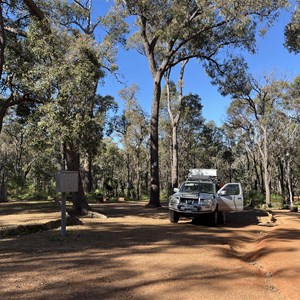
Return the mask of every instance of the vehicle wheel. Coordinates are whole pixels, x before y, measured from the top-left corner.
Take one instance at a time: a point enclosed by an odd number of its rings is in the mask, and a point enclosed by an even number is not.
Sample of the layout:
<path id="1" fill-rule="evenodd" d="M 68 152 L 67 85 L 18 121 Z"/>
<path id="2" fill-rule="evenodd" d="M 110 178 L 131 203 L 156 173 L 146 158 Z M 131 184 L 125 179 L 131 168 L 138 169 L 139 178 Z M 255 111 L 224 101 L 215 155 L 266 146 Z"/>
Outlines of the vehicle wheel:
<path id="1" fill-rule="evenodd" d="M 178 212 L 171 210 L 169 210 L 169 219 L 171 223 L 178 223 L 180 216 Z"/>
<path id="2" fill-rule="evenodd" d="M 211 217 L 211 224 L 212 226 L 216 226 L 218 225 L 218 221 L 219 217 L 218 219 L 219 214 L 217 209 L 217 207 L 213 213 L 212 213 L 210 217 Z"/>
<path id="3" fill-rule="evenodd" d="M 224 211 L 220 212 L 218 212 L 218 223 L 221 224 L 225 225 L 226 223 L 226 216 Z"/>

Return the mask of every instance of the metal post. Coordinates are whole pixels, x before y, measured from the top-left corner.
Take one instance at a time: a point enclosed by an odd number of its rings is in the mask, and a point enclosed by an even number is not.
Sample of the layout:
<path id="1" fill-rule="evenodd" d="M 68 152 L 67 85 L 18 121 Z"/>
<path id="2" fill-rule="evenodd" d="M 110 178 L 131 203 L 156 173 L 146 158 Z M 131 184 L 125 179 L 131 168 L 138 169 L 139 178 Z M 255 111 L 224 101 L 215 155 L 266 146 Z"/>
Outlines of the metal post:
<path id="1" fill-rule="evenodd" d="M 61 236 L 66 236 L 66 194 L 67 193 L 63 192 L 61 194 Z"/>

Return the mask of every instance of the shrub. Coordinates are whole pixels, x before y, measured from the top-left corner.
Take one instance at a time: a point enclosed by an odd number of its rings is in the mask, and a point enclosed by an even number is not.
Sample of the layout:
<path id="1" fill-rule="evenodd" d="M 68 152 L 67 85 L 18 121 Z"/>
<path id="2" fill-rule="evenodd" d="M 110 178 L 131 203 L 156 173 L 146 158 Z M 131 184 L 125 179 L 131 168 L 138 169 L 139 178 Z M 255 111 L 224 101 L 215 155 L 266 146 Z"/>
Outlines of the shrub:
<path id="1" fill-rule="evenodd" d="M 281 195 L 277 194 L 271 194 L 271 207 L 277 208 L 281 208 L 283 207 L 284 199 Z"/>
<path id="2" fill-rule="evenodd" d="M 260 193 L 259 191 L 255 190 L 250 190 L 249 192 L 245 193 L 244 198 L 244 205 L 250 205 L 251 203 L 255 203 L 255 206 L 260 206 L 264 204 L 265 204 L 265 195 Z"/>
<path id="3" fill-rule="evenodd" d="M 160 196 L 160 200 L 163 201 L 164 201 L 168 200 L 169 196 L 169 193 L 167 189 L 162 189 L 164 190 L 161 190 Z"/>

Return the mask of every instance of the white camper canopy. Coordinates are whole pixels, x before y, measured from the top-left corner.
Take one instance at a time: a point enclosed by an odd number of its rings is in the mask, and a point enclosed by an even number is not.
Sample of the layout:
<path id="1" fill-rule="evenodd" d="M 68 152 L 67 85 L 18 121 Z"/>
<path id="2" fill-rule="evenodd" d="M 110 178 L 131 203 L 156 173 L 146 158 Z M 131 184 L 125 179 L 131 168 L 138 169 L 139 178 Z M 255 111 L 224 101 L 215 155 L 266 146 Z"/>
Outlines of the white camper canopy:
<path id="1" fill-rule="evenodd" d="M 191 179 L 197 180 L 214 179 L 212 178 L 216 179 L 221 177 L 221 173 L 216 169 L 190 169 L 189 171 L 188 178 Z"/>

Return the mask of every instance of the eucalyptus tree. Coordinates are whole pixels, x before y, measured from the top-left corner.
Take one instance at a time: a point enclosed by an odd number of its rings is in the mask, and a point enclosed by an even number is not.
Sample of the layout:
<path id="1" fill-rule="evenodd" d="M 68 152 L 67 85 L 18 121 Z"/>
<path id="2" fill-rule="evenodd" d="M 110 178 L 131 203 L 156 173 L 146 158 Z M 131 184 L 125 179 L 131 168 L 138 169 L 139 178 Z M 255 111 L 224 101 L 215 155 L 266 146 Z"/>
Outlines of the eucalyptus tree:
<path id="1" fill-rule="evenodd" d="M 281 142 L 285 146 L 281 154 L 282 161 L 284 164 L 286 176 L 288 192 L 289 196 L 289 201 L 292 206 L 293 202 L 293 197 L 298 179 L 299 177 L 295 174 L 299 174 L 300 168 L 299 152 L 300 130 L 300 76 L 298 75 L 287 87 L 287 91 L 285 95 L 281 111 L 282 118 L 284 118 L 285 122 L 282 126 L 281 130 L 283 131 Z"/>
<path id="2" fill-rule="evenodd" d="M 95 158 L 95 162 L 93 166 L 95 175 L 94 176 L 96 191 L 100 196 L 108 197 L 120 195 L 126 188 L 126 166 L 124 160 L 123 150 L 119 146 L 112 138 L 104 138 L 100 149 Z"/>
<path id="3" fill-rule="evenodd" d="M 4 54 L 6 43 L 6 31 L 15 34 L 22 35 L 26 35 L 22 29 L 17 27 L 21 26 L 25 24 L 24 20 L 27 19 L 28 21 L 28 16 L 21 16 L 17 13 L 16 19 L 13 18 L 13 15 L 19 10 L 25 10 L 29 11 L 30 16 L 34 17 L 40 21 L 44 20 L 45 16 L 42 10 L 36 5 L 35 1 L 31 0 L 26 0 L 22 1 L 1 1 L 0 6 L 0 78 L 2 75 L 4 60 Z"/>
<path id="4" fill-rule="evenodd" d="M 299 7 L 300 1 L 298 0 L 296 1 L 297 5 L 292 15 L 291 21 L 286 25 L 285 30 L 285 45 L 290 52 L 299 53 L 300 51 L 300 5 Z"/>
<path id="5" fill-rule="evenodd" d="M 121 142 L 123 146 L 123 150 L 127 167 L 127 198 L 131 198 L 134 196 L 140 201 L 142 190 L 142 180 L 143 174 L 148 173 L 147 155 L 146 154 L 148 134 L 149 134 L 148 121 L 148 117 L 139 104 L 137 100 L 137 94 L 139 89 L 135 84 L 126 88 L 122 89 L 119 93 L 121 97 L 125 102 L 125 106 L 123 114 L 118 120 L 116 129 L 121 135 Z M 135 190 L 135 195 L 132 196 L 131 190 Z"/>
<path id="6" fill-rule="evenodd" d="M 90 19 L 91 13 L 91 1 L 77 1 L 65 2 L 52 0 L 54 1 L 38 1 L 43 4 L 43 13 L 30 20 L 23 18 L 24 10 L 21 2 L 15 1 L 16 22 L 19 26 L 16 34 L 11 33 L 7 41 L 5 65 L 5 78 L 1 82 L 3 86 L 2 94 L 7 97 L 0 108 L 3 117 L 8 107 L 24 101 L 30 101 L 42 104 L 36 118 L 39 127 L 46 131 L 50 137 L 58 137 L 64 145 L 65 156 L 68 169 L 80 171 L 79 151 L 86 153 L 90 156 L 95 153 L 104 130 L 108 109 L 116 107 L 113 99 L 108 96 L 103 97 L 96 94 L 98 83 L 104 76 L 104 68 L 115 69 L 113 63 L 114 59 L 113 40 L 109 38 L 103 40 L 101 44 L 95 42 L 93 32 L 100 21 L 93 24 Z M 81 180 L 80 179 L 79 192 L 73 199 L 74 210 L 80 212 L 88 207 L 84 194 Z M 35 6 L 31 6 L 29 12 L 39 9 Z M 10 21 L 8 12 L 7 20 Z"/>
<path id="7" fill-rule="evenodd" d="M 181 114 L 181 120 L 178 127 L 179 168 L 179 178 L 182 180 L 187 174 L 190 168 L 204 167 L 205 160 L 202 160 L 205 150 L 208 144 L 203 143 L 204 131 L 205 127 L 204 122 L 205 121 L 202 114 L 202 109 L 203 107 L 199 95 L 190 93 L 185 95 L 183 99 L 183 104 Z"/>
<path id="8" fill-rule="evenodd" d="M 43 77 L 44 83 L 52 88 L 52 100 L 42 106 L 39 111 L 40 115 L 39 117 L 38 126 L 47 132 L 51 138 L 59 137 L 64 147 L 65 158 L 68 170 L 80 171 L 80 153 L 84 152 L 95 153 L 103 133 L 106 121 L 107 111 L 115 106 L 113 99 L 109 96 L 103 97 L 95 94 L 95 82 L 103 77 L 98 58 L 97 46 L 91 37 L 84 35 L 73 35 L 61 30 L 56 32 L 55 41 L 58 43 L 54 49 L 43 46 L 39 43 L 40 39 L 32 39 L 33 44 L 31 48 L 37 58 L 40 52 L 48 52 L 41 55 L 41 60 L 54 52 L 56 56 L 56 61 L 47 66 L 50 77 Z M 83 209 L 88 209 L 88 205 L 85 199 L 82 181 L 79 179 L 79 189 L 77 194 L 73 193 L 73 207 L 76 212 L 81 213 Z M 38 70 L 45 74 L 45 65 Z M 36 29 L 33 34 L 38 34 Z M 54 34 L 54 28 L 51 33 Z"/>
<path id="9" fill-rule="evenodd" d="M 0 75 L 2 79 L 1 84 L 0 113 L 0 131 L 1 133 L 4 118 L 9 108 L 17 105 L 21 103 L 32 102 L 37 101 L 29 91 L 20 91 L 20 88 L 15 83 L 13 79 L 14 75 L 10 68 L 12 60 L 10 56 L 13 56 L 18 62 L 27 60 L 26 53 L 26 49 L 20 45 L 27 35 L 27 29 L 33 19 L 37 20 L 45 30 L 45 34 L 49 32 L 48 29 L 49 29 L 44 12 L 36 5 L 34 0 L 17 1 L 1 1 L 0 6 Z"/>
<path id="10" fill-rule="evenodd" d="M 182 111 L 184 103 L 183 102 L 184 97 L 183 92 L 183 79 L 185 70 L 188 60 L 184 60 L 181 65 L 179 76 L 177 85 L 178 89 L 177 95 L 172 97 L 171 92 L 171 84 L 170 82 L 171 68 L 166 72 L 164 77 L 166 84 L 167 108 L 170 120 L 170 124 L 172 129 L 172 150 L 171 173 L 171 183 L 172 189 L 177 188 L 179 183 L 178 166 L 178 129 Z"/>
<path id="11" fill-rule="evenodd" d="M 25 126 L 24 117 L 17 115 L 14 112 L 12 117 L 8 116 L 1 135 L 1 147 L 0 152 L 1 159 L 4 163 L 3 165 L 2 180 L 7 183 L 7 184 L 11 190 L 10 193 L 18 195 L 18 194 L 26 192 L 49 192 L 53 193 L 53 175 L 57 169 L 58 164 L 60 161 L 56 158 L 57 152 L 54 146 L 40 137 L 38 139 L 38 135 L 44 135 L 38 129 L 36 125 L 27 120 Z M 19 114 L 20 107 L 18 111 Z"/>
<path id="12" fill-rule="evenodd" d="M 276 140 L 280 142 L 282 135 L 282 126 L 286 126 L 286 119 L 282 119 L 282 108 L 283 100 L 286 90 L 287 84 L 283 81 L 274 80 L 272 76 L 264 76 L 265 84 L 260 84 L 257 80 L 249 78 L 246 87 L 245 85 L 244 91 L 238 90 L 239 95 L 232 102 L 228 110 L 228 118 L 227 123 L 230 127 L 241 129 L 248 136 L 248 143 L 255 144 L 259 152 L 263 168 L 264 180 L 264 187 L 266 199 L 266 204 L 270 205 L 272 171 L 272 158 L 273 154 L 276 149 Z"/>
<path id="13" fill-rule="evenodd" d="M 182 82 L 182 78 L 183 72 L 180 72 L 178 83 L 177 85 L 166 77 L 166 84 L 162 91 L 162 97 L 160 105 L 159 135 L 160 143 L 159 157 L 162 168 L 160 172 L 163 178 L 161 181 L 161 188 L 168 189 L 169 194 L 173 190 L 186 175 L 189 168 L 195 167 L 199 167 L 199 161 L 202 157 L 203 145 L 201 142 L 201 138 L 204 126 L 204 120 L 202 114 L 202 106 L 200 97 L 195 94 L 191 94 L 183 95 Z"/>
<path id="14" fill-rule="evenodd" d="M 51 16 L 58 21 L 61 27 L 66 29 L 75 36 L 88 38 L 94 40 L 95 40 L 95 32 L 99 27 L 100 24 L 107 21 L 99 16 L 94 22 L 92 17 L 93 9 L 91 0 L 84 1 L 78 0 L 76 1 L 64 2 L 57 0 L 52 0 L 53 6 L 51 12 Z M 90 83 L 90 87 L 94 94 L 94 97 L 89 97 L 90 104 L 89 107 L 90 111 L 88 113 L 91 118 L 94 115 L 95 107 L 100 105 L 102 101 L 102 111 L 104 114 L 105 108 L 109 111 L 109 107 L 108 97 L 100 97 L 96 95 L 99 88 L 99 79 L 101 78 L 103 84 L 104 69 L 114 73 L 117 69 L 115 62 L 116 49 L 114 44 L 118 41 L 118 37 L 122 34 L 123 30 L 122 26 L 118 26 L 117 28 L 110 29 L 100 42 L 95 43 L 97 50 L 97 62 L 95 59 L 96 57 L 89 56 L 100 69 L 101 68 L 102 75 L 99 77 L 96 76 Z M 91 192 L 93 184 L 92 167 L 93 162 L 96 152 L 97 151 L 89 146 L 84 149 L 85 153 L 82 156 L 84 170 L 83 175 L 85 175 L 83 178 L 86 191 Z M 105 125 L 103 121 L 102 127 Z M 110 105 L 113 103 L 110 100 Z"/>
<path id="15" fill-rule="evenodd" d="M 245 124 L 240 128 L 238 128 L 229 123 L 225 123 L 223 127 L 225 135 L 230 142 L 231 145 L 230 148 L 233 154 L 234 161 L 233 164 L 233 175 L 238 174 L 234 178 L 243 184 L 243 189 L 247 192 L 255 191 L 262 195 L 264 192 L 263 176 L 262 171 L 263 170 L 259 153 L 254 141 L 254 137 L 252 133 L 252 128 Z M 230 107 L 228 112 L 230 115 Z"/>
<path id="16" fill-rule="evenodd" d="M 176 0 L 172 1 L 166 0 L 147 1 L 141 0 L 117 0 L 111 14 L 111 19 L 119 22 L 121 13 L 125 12 L 129 16 L 135 16 L 135 28 L 130 40 L 130 45 L 146 56 L 149 66 L 153 81 L 153 91 L 151 115 L 151 136 L 150 140 L 151 148 L 151 184 L 150 205 L 160 206 L 159 191 L 158 135 L 159 107 L 161 92 L 161 84 L 163 76 L 168 69 L 187 59 L 197 58 L 208 68 L 217 68 L 226 54 L 225 49 L 234 48 L 244 48 L 252 52 L 255 48 L 255 34 L 259 24 L 272 22 L 279 9 L 286 5 L 287 1 L 282 0 L 274 2 L 270 0 L 262 1 L 212 1 L 200 0 L 196 1 L 186 0 Z"/>

